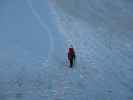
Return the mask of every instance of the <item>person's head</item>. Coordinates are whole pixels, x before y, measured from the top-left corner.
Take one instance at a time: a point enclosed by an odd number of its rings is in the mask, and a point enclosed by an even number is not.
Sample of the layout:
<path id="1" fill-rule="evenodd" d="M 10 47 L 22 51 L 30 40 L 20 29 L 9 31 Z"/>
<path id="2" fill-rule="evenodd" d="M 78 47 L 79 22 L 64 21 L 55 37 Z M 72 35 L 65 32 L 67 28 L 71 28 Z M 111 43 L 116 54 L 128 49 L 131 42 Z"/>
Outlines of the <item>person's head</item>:
<path id="1" fill-rule="evenodd" d="M 71 43 L 70 48 L 73 48 L 73 45 Z"/>

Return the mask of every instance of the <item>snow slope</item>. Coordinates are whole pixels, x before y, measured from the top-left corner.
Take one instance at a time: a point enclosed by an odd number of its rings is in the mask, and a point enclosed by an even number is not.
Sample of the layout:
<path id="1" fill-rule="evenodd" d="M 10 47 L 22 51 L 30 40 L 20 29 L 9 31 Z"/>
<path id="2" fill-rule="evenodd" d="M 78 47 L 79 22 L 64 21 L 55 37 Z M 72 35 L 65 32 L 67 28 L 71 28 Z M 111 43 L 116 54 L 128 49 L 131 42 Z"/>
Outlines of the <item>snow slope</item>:
<path id="1" fill-rule="evenodd" d="M 115 2 L 112 0 L 108 1 L 102 0 L 36 0 L 24 0 L 20 1 L 16 0 L 9 1 L 7 0 L 2 2 L 1 3 L 0 30 L 0 100 L 70 100 L 133 100 L 133 84 L 132 86 L 133 78 L 133 61 L 133 37 L 132 32 L 133 30 L 132 25 L 133 17 L 132 10 L 132 6 L 133 2 L 129 0 L 116 0 Z M 77 61 L 75 67 L 72 69 L 68 68 L 66 60 L 67 52 L 67 47 L 72 43 L 76 49 Z"/>
<path id="2" fill-rule="evenodd" d="M 133 64 L 132 59 L 133 61 L 133 46 L 132 23 L 133 19 L 132 10 L 132 6 L 133 2 L 131 1 L 118 0 L 114 2 L 110 1 L 99 0 L 101 1 L 93 0 L 94 1 L 88 0 L 83 1 L 79 0 L 52 0 L 53 4 L 53 9 L 56 9 L 55 12 L 57 16 L 57 23 L 59 31 L 65 36 L 67 41 L 72 41 L 77 51 L 78 57 L 78 67 L 83 70 L 79 73 L 87 80 L 82 82 L 87 83 L 86 88 L 84 91 L 89 100 L 89 98 L 93 100 L 128 100 L 132 99 L 133 90 L 132 92 L 133 84 L 132 86 L 133 79 L 132 75 L 133 73 L 132 68 Z"/>

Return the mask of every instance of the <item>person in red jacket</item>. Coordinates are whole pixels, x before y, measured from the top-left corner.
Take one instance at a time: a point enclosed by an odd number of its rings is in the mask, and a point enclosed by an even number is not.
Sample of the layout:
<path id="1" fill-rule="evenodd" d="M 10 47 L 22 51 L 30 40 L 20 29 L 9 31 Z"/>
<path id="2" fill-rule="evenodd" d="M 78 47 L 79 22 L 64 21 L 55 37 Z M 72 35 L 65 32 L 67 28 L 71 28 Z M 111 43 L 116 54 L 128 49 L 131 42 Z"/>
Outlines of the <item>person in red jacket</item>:
<path id="1" fill-rule="evenodd" d="M 72 44 L 68 50 L 68 59 L 70 63 L 70 67 L 72 68 L 75 60 L 76 55 L 75 57 L 75 52 L 73 47 Z"/>

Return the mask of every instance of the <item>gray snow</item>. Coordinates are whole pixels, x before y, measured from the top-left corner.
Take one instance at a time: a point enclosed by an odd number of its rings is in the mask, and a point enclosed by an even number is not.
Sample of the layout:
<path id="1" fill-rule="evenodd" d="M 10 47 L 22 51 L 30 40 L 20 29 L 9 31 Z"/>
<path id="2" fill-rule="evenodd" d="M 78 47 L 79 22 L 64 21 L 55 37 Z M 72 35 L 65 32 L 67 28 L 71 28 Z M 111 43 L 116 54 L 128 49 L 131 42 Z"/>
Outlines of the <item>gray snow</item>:
<path id="1" fill-rule="evenodd" d="M 133 33 L 132 35 L 133 29 L 133 1 L 129 0 L 58 0 L 11 0 L 7 0 L 3 1 L 0 1 L 0 71 L 0 100 L 133 100 Z M 76 64 L 72 69 L 68 67 L 67 56 L 67 49 L 71 43 L 75 47 L 77 57 Z"/>

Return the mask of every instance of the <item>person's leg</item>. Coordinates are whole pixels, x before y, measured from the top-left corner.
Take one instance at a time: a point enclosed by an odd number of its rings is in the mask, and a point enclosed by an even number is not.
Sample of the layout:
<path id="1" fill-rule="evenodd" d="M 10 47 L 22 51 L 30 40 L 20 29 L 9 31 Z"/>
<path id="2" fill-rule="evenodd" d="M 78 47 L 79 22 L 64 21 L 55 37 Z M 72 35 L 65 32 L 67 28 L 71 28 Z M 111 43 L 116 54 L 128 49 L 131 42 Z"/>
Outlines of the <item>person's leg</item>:
<path id="1" fill-rule="evenodd" d="M 75 64 L 75 59 L 76 59 L 74 54 L 73 57 L 73 64 Z"/>
<path id="2" fill-rule="evenodd" d="M 70 66 L 72 69 L 73 65 L 73 59 L 70 59 Z"/>

